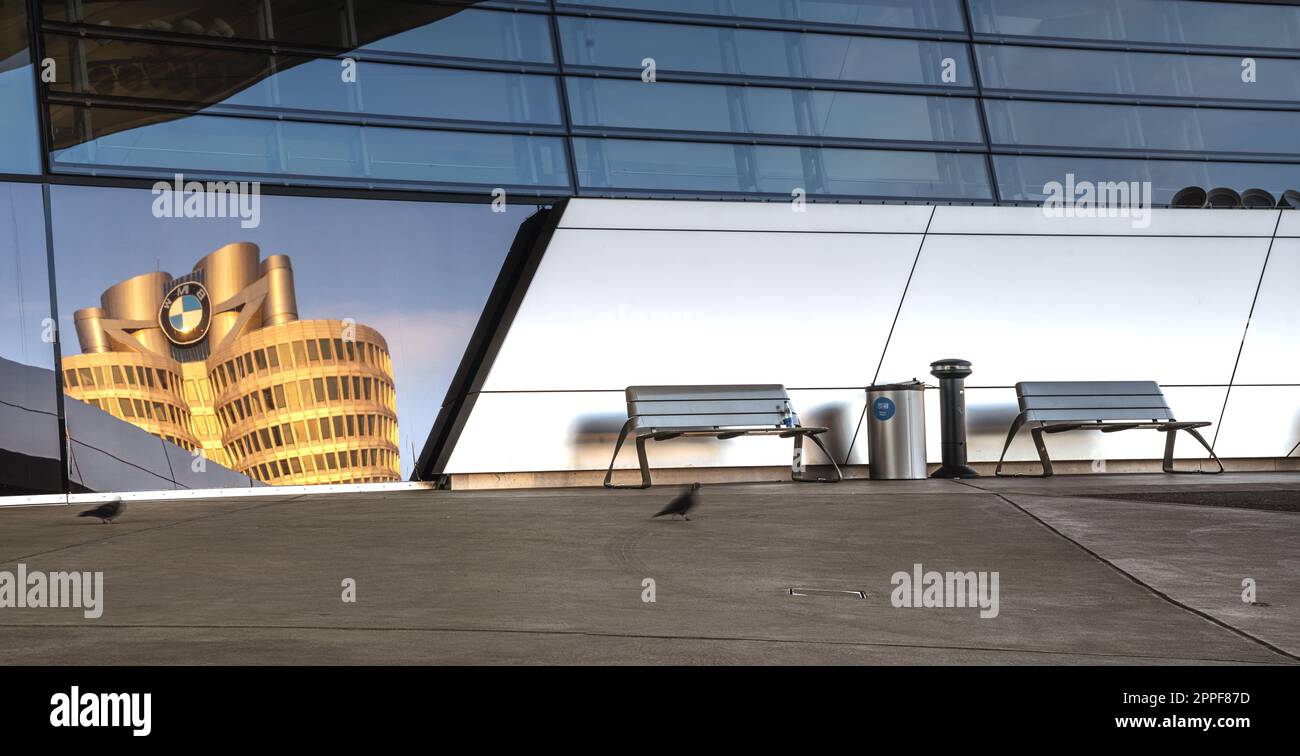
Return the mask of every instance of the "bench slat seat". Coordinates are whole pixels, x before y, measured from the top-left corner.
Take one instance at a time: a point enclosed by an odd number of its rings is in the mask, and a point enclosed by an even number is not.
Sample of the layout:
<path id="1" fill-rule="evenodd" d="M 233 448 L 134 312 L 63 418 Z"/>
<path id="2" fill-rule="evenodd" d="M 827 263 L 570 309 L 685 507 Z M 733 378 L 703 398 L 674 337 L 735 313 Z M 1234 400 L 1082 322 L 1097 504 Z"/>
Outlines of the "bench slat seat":
<path id="1" fill-rule="evenodd" d="M 1172 414 L 1167 408 L 1141 407 L 1131 408 L 1053 408 L 1024 410 L 1027 422 L 1067 421 L 1096 422 L 1111 420 L 1124 421 L 1136 421 L 1140 420 L 1155 422 L 1170 421 L 1174 419 Z"/>
<path id="2" fill-rule="evenodd" d="M 722 400 L 733 401 L 767 399 L 775 401 L 788 401 L 789 397 L 784 386 L 777 384 L 763 385 L 683 385 L 661 386 L 630 386 L 625 391 L 626 399 L 629 403 L 645 401 L 691 401 Z"/>
<path id="3" fill-rule="evenodd" d="M 637 416 L 644 418 L 651 418 L 659 416 L 681 414 L 712 414 L 721 415 L 757 413 L 765 416 L 779 409 L 787 400 L 776 398 L 729 400 L 706 400 L 698 401 L 680 400 L 638 401 L 633 403 Z"/>
<path id="4" fill-rule="evenodd" d="M 760 413 L 756 412 L 742 413 L 737 412 L 725 414 L 698 414 L 640 415 L 636 417 L 632 427 L 637 429 L 676 428 L 706 429 L 713 428 L 757 428 L 774 426 L 770 421 L 773 413 Z"/>
<path id="5" fill-rule="evenodd" d="M 631 386 L 624 390 L 629 418 L 621 429 L 604 482 L 605 487 L 616 488 L 612 483 L 613 467 L 622 445 L 630 434 L 635 437 L 642 482 L 637 488 L 649 488 L 651 480 L 645 445 L 646 440 L 663 441 L 685 436 L 712 437 L 723 440 L 749 435 L 770 435 L 795 439 L 792 478 L 803 481 L 802 438 L 809 437 L 831 461 L 837 481 L 843 478 L 838 466 L 819 438 L 829 428 L 784 424 L 794 418 L 788 393 L 782 384 L 764 385 Z"/>
<path id="6" fill-rule="evenodd" d="M 1156 395 L 1163 399 L 1163 395 L 1157 383 L 1153 381 L 1032 381 L 1016 383 L 1018 395 L 1027 397 L 1034 396 L 1095 396 L 1103 383 L 1105 393 L 1109 395 Z"/>
<path id="7" fill-rule="evenodd" d="M 1171 414 L 1170 408 L 1164 403 L 1162 398 L 1145 395 L 1135 395 L 1125 394 L 1121 395 L 1081 396 L 1077 395 L 1037 395 L 1028 397 L 1031 401 L 1034 408 L 1038 410 L 1082 410 L 1105 409 L 1136 410 L 1143 407 L 1166 416 Z"/>
<path id="8" fill-rule="evenodd" d="M 1142 422 L 1120 423 L 1116 422 L 1094 423 L 1062 423 L 1043 425 L 1039 428 L 1045 433 L 1056 433 L 1084 429 L 1094 429 L 1103 433 L 1107 433 L 1140 428 L 1148 429 L 1167 430 L 1174 429 L 1176 430 L 1205 427 L 1212 424 L 1208 421 L 1188 422 L 1174 422 Z"/>
<path id="9" fill-rule="evenodd" d="M 1084 382 L 1022 382 L 1016 384 L 1020 412 L 1012 423 L 994 474 L 1001 475 L 1005 456 L 1017 432 L 1024 426 L 1035 423 L 1030 429 L 1043 469 L 1042 478 L 1053 475 L 1051 461 L 1042 438 L 1042 434 L 1084 430 L 1096 430 L 1107 433 L 1136 429 L 1153 429 L 1166 433 L 1166 446 L 1162 465 L 1165 472 L 1206 472 L 1177 470 L 1172 466 L 1176 432 L 1184 431 L 1193 436 L 1209 453 L 1222 473 L 1223 465 L 1197 429 L 1211 425 L 1210 421 L 1177 421 L 1157 382 L 1115 381 L 1088 381 Z"/>

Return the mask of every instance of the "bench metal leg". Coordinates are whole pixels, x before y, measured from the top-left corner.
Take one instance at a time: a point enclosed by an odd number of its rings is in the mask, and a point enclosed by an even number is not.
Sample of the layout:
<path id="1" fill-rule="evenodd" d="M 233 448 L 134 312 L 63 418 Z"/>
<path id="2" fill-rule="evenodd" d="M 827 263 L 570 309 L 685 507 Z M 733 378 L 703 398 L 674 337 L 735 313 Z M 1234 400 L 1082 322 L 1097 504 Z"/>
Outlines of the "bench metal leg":
<path id="1" fill-rule="evenodd" d="M 995 469 L 995 476 L 1003 476 L 1002 470 L 1005 457 L 1015 436 L 1024 424 L 1024 413 L 1017 415 L 1010 428 L 1004 444 L 1004 447 L 998 461 L 997 467 Z"/>
<path id="2" fill-rule="evenodd" d="M 1050 477 L 1054 474 L 1052 463 L 1043 439 L 1043 430 L 1041 428 L 1031 428 L 1030 430 L 1043 470 L 1042 474 L 1036 477 Z"/>
<path id="3" fill-rule="evenodd" d="M 1166 442 L 1162 468 L 1165 473 L 1195 474 L 1218 474 L 1224 472 L 1224 467 L 1212 448 L 1195 428 L 1183 429 L 1195 438 L 1209 453 L 1211 458 L 1219 468 L 1217 471 L 1191 470 L 1180 470 L 1174 469 L 1173 463 L 1177 429 L 1165 431 L 1166 435 Z"/>
<path id="4" fill-rule="evenodd" d="M 831 463 L 835 472 L 835 479 L 831 481 L 821 480 L 812 480 L 804 477 L 806 469 L 802 456 L 802 443 L 804 436 L 809 434 L 799 433 L 794 436 L 794 450 L 792 464 L 792 480 L 799 482 L 839 482 L 843 480 L 842 473 L 838 465 L 821 440 L 817 435 L 808 435 Z"/>
<path id="5" fill-rule="evenodd" d="M 1016 434 L 1026 424 L 1022 413 L 1016 417 L 1011 426 L 995 471 L 995 476 L 1008 477 L 1050 477 L 1054 474 L 1052 463 L 1043 438 L 1044 431 L 1042 427 L 1030 428 L 1030 432 L 1042 466 L 1042 472 L 1038 474 L 1029 473 L 1025 474 L 1003 474 L 1002 472 L 1005 456 Z"/>
<path id="6" fill-rule="evenodd" d="M 633 423 L 633 419 L 629 419 L 623 426 L 620 432 L 603 484 L 605 488 L 633 488 L 642 489 L 650 487 L 651 481 L 645 449 L 646 436 L 638 436 L 636 442 L 639 464 L 642 480 L 642 484 L 638 486 L 632 485 L 616 485 L 612 483 L 613 470 L 617 457 Z"/>
<path id="7" fill-rule="evenodd" d="M 651 485 L 651 478 L 645 446 L 648 439 L 648 436 L 638 436 L 636 439 L 636 446 L 642 482 L 639 488 L 649 488 Z"/>

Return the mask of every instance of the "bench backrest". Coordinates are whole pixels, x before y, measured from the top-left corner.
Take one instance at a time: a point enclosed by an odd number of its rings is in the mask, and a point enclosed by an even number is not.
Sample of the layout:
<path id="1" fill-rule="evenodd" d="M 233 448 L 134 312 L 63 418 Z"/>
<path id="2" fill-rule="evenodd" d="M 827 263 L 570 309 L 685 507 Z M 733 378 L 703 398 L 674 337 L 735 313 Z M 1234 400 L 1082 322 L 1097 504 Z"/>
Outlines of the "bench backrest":
<path id="1" fill-rule="evenodd" d="M 1019 405 L 1027 421 L 1162 421 L 1175 419 L 1158 383 L 1150 381 L 1089 381 L 1085 382 L 1022 382 L 1016 384 Z"/>
<path id="2" fill-rule="evenodd" d="M 634 428 L 684 428 L 773 427 L 782 425 L 784 417 L 792 410 L 788 393 L 783 385 L 698 385 L 694 386 L 630 386 L 625 390 L 628 414 Z"/>

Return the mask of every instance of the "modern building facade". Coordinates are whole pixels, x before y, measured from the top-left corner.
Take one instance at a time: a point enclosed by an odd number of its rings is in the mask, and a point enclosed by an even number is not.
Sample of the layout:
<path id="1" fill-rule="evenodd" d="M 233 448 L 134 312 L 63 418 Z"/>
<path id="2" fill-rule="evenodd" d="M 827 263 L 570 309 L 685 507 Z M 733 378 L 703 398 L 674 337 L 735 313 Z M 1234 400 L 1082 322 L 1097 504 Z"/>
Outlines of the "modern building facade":
<path id="1" fill-rule="evenodd" d="M 12 406 L 54 406 L 53 416 L 32 410 L 55 449 L 74 446 L 64 395 L 269 484 L 479 477 L 486 481 L 583 480 L 598 467 L 623 386 L 660 380 L 782 383 L 834 432 L 841 463 L 870 463 L 858 441 L 864 385 L 921 376 L 928 360 L 959 355 L 974 360 L 975 448 L 999 434 L 1014 381 L 1087 375 L 1159 380 L 1187 402 L 1185 414 L 1215 421 L 1220 455 L 1277 465 L 1300 445 L 1300 370 L 1289 347 L 1300 317 L 1284 293 L 1298 272 L 1290 212 L 1300 199 L 1300 4 L 1217 0 L 365 0 L 0 0 L 0 177 L 0 267 L 5 331 L 0 357 L 52 372 L 54 402 L 0 397 Z M 220 219 L 148 216 L 154 182 L 260 181 L 263 226 L 245 232 Z M 289 271 L 286 257 L 253 252 L 240 284 L 215 293 L 203 263 L 182 277 L 196 249 L 243 257 L 262 247 L 291 253 L 315 321 L 297 321 L 294 296 L 235 325 L 255 304 L 205 311 Z M 777 466 L 779 456 L 739 440 L 663 453 L 666 466 L 736 468 Z M 1123 448 L 1083 443 L 1067 453 L 1080 461 L 1156 459 L 1138 439 Z M 763 371 L 772 352 L 820 355 L 807 370 Z M 22 494 L 68 490 L 66 450 L 60 479 L 11 485 Z M 353 323 L 366 355 L 337 360 L 344 327 Z M 798 293 L 818 306 L 774 305 L 767 290 Z M 1138 216 L 1087 218 L 1098 206 Z M 113 243 L 93 251 L 93 228 Z M 1078 347 L 1045 361 L 1057 342 Z M 684 362 L 700 375 L 664 371 Z"/>

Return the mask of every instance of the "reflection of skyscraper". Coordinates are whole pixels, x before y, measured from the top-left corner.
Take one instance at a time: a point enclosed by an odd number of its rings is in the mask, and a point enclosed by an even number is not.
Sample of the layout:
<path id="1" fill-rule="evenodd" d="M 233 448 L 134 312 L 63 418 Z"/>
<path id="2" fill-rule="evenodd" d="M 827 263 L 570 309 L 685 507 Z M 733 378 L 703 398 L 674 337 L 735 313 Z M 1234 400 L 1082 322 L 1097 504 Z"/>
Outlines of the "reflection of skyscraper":
<path id="1" fill-rule="evenodd" d="M 274 254 L 262 261 L 257 245 L 242 242 L 226 245 L 200 260 L 189 274 L 176 279 L 164 272 L 143 274 L 114 285 L 102 294 L 101 306 L 77 310 L 75 320 L 82 353 L 63 359 L 67 393 L 190 450 L 201 448 L 208 459 L 273 484 L 381 482 L 400 480 L 396 402 L 391 361 L 384 338 L 374 329 L 346 320 L 299 320 L 289 257 Z"/>

